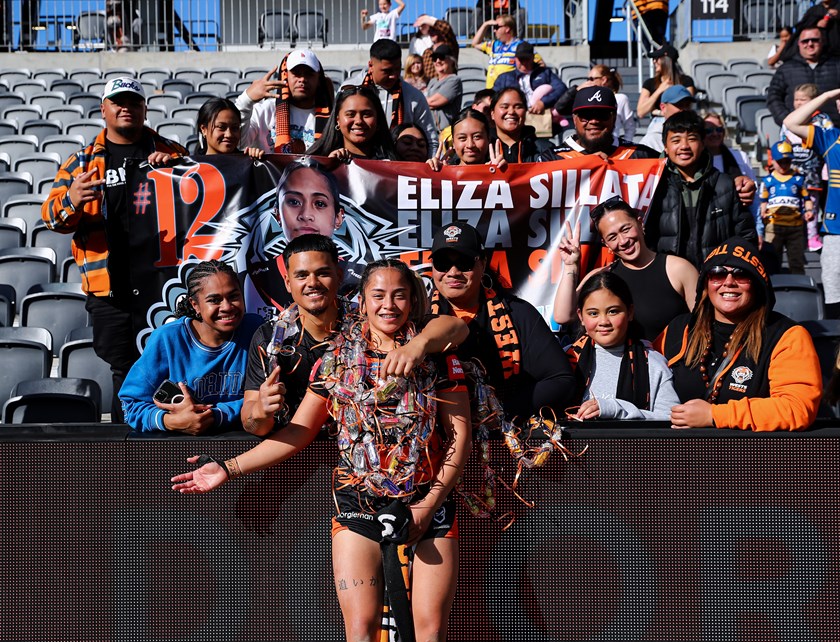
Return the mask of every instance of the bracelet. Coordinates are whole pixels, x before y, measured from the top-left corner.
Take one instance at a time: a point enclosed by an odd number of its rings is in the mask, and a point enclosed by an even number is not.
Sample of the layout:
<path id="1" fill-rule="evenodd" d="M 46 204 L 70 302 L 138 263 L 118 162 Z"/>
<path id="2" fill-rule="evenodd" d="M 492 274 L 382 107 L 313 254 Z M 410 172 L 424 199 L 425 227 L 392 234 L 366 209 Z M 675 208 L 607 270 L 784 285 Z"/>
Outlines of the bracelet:
<path id="1" fill-rule="evenodd" d="M 242 472 L 238 464 L 237 458 L 235 457 L 225 461 L 223 465 L 228 475 L 228 478 L 232 480 L 242 476 Z"/>

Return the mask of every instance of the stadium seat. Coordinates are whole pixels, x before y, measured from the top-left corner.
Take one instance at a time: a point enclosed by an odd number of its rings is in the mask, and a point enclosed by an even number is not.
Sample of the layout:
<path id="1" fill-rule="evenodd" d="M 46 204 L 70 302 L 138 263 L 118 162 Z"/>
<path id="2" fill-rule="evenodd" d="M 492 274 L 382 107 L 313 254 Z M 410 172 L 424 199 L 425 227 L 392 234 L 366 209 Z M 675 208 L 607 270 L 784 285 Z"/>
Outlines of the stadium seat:
<path id="1" fill-rule="evenodd" d="M 19 127 L 16 121 L 11 120 L 7 119 L 0 119 L 0 137 L 5 136 L 13 136 L 19 134 Z"/>
<path id="2" fill-rule="evenodd" d="M 0 400 L 5 400 L 9 398 L 13 389 L 20 381 L 48 377 L 50 372 L 52 357 L 49 349 L 41 343 L 18 338 L 11 338 L 2 334 L 7 330 L 16 330 L 16 328 L 0 328 L 0 362 L 3 366 L 0 370 Z"/>
<path id="3" fill-rule="evenodd" d="M 10 107 L 22 106 L 27 104 L 27 98 L 22 94 L 10 92 L 0 93 L 0 112 Z"/>
<path id="4" fill-rule="evenodd" d="M 172 138 L 177 137 L 178 141 L 186 141 L 196 130 L 196 125 L 191 121 L 183 119 L 184 120 L 170 120 L 163 123 L 158 127 L 158 133 L 165 138 Z"/>
<path id="5" fill-rule="evenodd" d="M 194 87 L 200 82 L 206 79 L 206 71 L 204 68 L 196 67 L 184 67 L 182 68 L 178 68 L 173 71 L 172 78 L 179 80 L 184 80 L 190 82 Z"/>
<path id="6" fill-rule="evenodd" d="M 820 320 L 824 318 L 824 305 L 823 296 L 815 282 L 809 275 L 776 274 L 771 276 L 771 283 L 776 299 L 774 310 L 783 314 L 798 322 L 809 320 Z"/>
<path id="7" fill-rule="evenodd" d="M 329 67 L 325 67 L 324 70 L 325 74 L 333 83 L 335 87 L 340 87 L 346 78 L 346 73 L 343 68 Z"/>
<path id="8" fill-rule="evenodd" d="M 104 121 L 101 119 L 82 119 L 77 121 L 65 124 L 64 135 L 80 135 L 85 141 L 93 141 L 104 127 Z"/>
<path id="9" fill-rule="evenodd" d="M 234 67 L 214 67 L 209 70 L 207 77 L 214 80 L 226 80 L 231 86 L 243 78 L 239 69 Z"/>
<path id="10" fill-rule="evenodd" d="M 65 104 L 66 98 L 65 93 L 58 91 L 46 91 L 35 94 L 30 97 L 29 104 L 40 107 L 45 117 L 47 112 L 50 108 L 62 106 Z"/>
<path id="11" fill-rule="evenodd" d="M 22 94 L 27 97 L 27 100 L 33 96 L 33 95 L 47 91 L 48 87 L 48 81 L 36 79 L 25 79 L 14 82 L 10 85 L 11 91 Z"/>
<path id="12" fill-rule="evenodd" d="M 588 75 L 590 68 L 588 64 L 572 63 L 563 63 L 558 66 L 558 74 L 563 82 L 568 85 L 571 78 Z"/>
<path id="13" fill-rule="evenodd" d="M 459 64 L 458 71 L 458 76 L 464 80 L 471 79 L 475 79 L 486 80 L 486 67 L 482 67 L 477 65 L 466 65 L 460 66 Z"/>
<path id="14" fill-rule="evenodd" d="M 7 173 L 11 171 L 11 161 L 8 153 L 0 152 L 0 174 Z"/>
<path id="15" fill-rule="evenodd" d="M 740 127 L 742 132 L 752 134 L 758 132 L 758 113 L 762 110 L 766 109 L 766 97 L 762 95 L 745 95 L 736 98 L 736 114 L 738 118 Z"/>
<path id="16" fill-rule="evenodd" d="M 757 93 L 765 93 L 774 75 L 773 71 L 764 70 L 762 71 L 755 71 L 749 72 L 744 75 L 744 82 L 757 90 Z"/>
<path id="17" fill-rule="evenodd" d="M 5 327 L 12 327 L 15 317 L 15 310 L 14 305 L 16 294 L 13 287 L 7 284 L 0 283 L 0 328 Z"/>
<path id="18" fill-rule="evenodd" d="M 19 248 L 26 246 L 26 223 L 23 219 L 16 217 L 11 218 L 0 218 L 0 249 L 5 248 Z"/>
<path id="19" fill-rule="evenodd" d="M 63 160 L 67 159 L 71 154 L 77 152 L 85 146 L 86 142 L 80 135 L 69 135 L 63 134 L 61 135 L 51 136 L 41 139 L 40 147 L 40 151 L 55 153 Z"/>
<path id="20" fill-rule="evenodd" d="M 147 108 L 147 117 L 146 119 L 149 126 L 155 129 L 169 117 L 165 108 L 161 106 L 152 106 Z"/>
<path id="21" fill-rule="evenodd" d="M 86 114 L 86 109 L 80 105 L 70 105 L 66 104 L 59 107 L 53 107 L 46 110 L 45 114 L 45 118 L 51 120 L 57 120 L 64 124 L 65 128 L 68 123 L 85 118 Z"/>
<path id="22" fill-rule="evenodd" d="M 214 99 L 219 97 L 218 95 L 206 92 L 193 92 L 186 95 L 183 100 L 183 104 L 201 106 L 208 100 Z"/>
<path id="23" fill-rule="evenodd" d="M 176 93 L 181 96 L 182 100 L 187 94 L 193 93 L 195 90 L 193 83 L 186 79 L 180 79 L 174 78 L 172 79 L 163 81 L 161 88 L 165 93 Z"/>
<path id="24" fill-rule="evenodd" d="M 261 48 L 269 44 L 272 49 L 279 43 L 289 43 L 291 47 L 295 47 L 295 35 L 293 25 L 292 15 L 290 10 L 275 10 L 262 12 L 259 19 L 258 38 L 258 43 Z M 263 76 L 267 70 L 262 72 Z"/>
<path id="25" fill-rule="evenodd" d="M 473 78 L 470 78 L 462 80 L 462 89 L 464 93 L 476 93 L 476 92 L 486 88 L 486 80 Z"/>
<path id="26" fill-rule="evenodd" d="M 177 92 L 165 92 L 147 97 L 147 107 L 155 107 L 160 106 L 164 108 L 167 114 L 173 108 L 184 104 L 182 95 Z"/>
<path id="27" fill-rule="evenodd" d="M 50 91 L 63 93 L 67 97 L 76 93 L 83 93 L 85 89 L 85 85 L 79 80 L 71 78 L 53 81 L 50 85 Z"/>
<path id="28" fill-rule="evenodd" d="M 33 185 L 38 181 L 46 177 L 55 178 L 62 160 L 57 154 L 49 152 L 39 152 L 35 154 L 22 156 L 13 162 L 13 170 L 16 172 L 27 172 L 32 175 Z"/>
<path id="29" fill-rule="evenodd" d="M 468 40 L 472 38 L 476 31 L 477 27 L 477 21 L 476 10 L 471 7 L 449 7 L 445 12 L 443 19 L 450 24 L 454 35 L 459 40 Z"/>
<path id="30" fill-rule="evenodd" d="M 51 282 L 55 273 L 55 253 L 51 248 L 36 247 L 0 249 L 0 283 L 4 283 L 12 286 L 17 294 L 16 301 L 16 310 L 19 311 L 22 298 L 34 284 Z"/>
<path id="31" fill-rule="evenodd" d="M 81 273 L 73 257 L 66 259 L 59 266 L 59 275 L 61 283 L 76 283 L 81 284 L 82 282 Z"/>
<path id="32" fill-rule="evenodd" d="M 134 68 L 128 67 L 114 67 L 103 70 L 102 78 L 106 80 L 122 77 L 137 78 L 137 72 Z"/>
<path id="33" fill-rule="evenodd" d="M 74 40 L 75 48 L 81 51 L 104 50 L 106 46 L 106 24 L 107 18 L 104 10 L 102 11 L 82 11 L 77 17 L 75 22 L 76 26 L 74 33 Z"/>
<path id="34" fill-rule="evenodd" d="M 26 223 L 27 229 L 30 230 L 36 225 L 42 221 L 41 216 L 41 208 L 45 198 L 34 195 L 27 194 L 14 196 L 3 202 L 1 211 L 3 217 L 17 217 L 23 219 Z"/>
<path id="35" fill-rule="evenodd" d="M 25 123 L 29 121 L 43 118 L 43 111 L 41 107 L 36 105 L 21 105 L 17 106 L 6 107 L 2 111 L 2 118 L 16 121 L 20 129 Z"/>
<path id="36" fill-rule="evenodd" d="M 83 68 L 73 69 L 68 72 L 68 79 L 72 80 L 76 80 L 84 85 L 87 82 L 93 79 L 99 79 L 102 77 L 102 73 L 101 69 L 94 67 Z"/>
<path id="37" fill-rule="evenodd" d="M 739 78 L 736 74 L 725 72 L 718 72 L 708 76 L 705 86 L 709 101 L 718 105 L 723 105 L 723 89 L 728 86 L 738 85 L 742 84 Z"/>
<path id="38" fill-rule="evenodd" d="M 293 27 L 297 41 L 303 41 L 307 43 L 310 48 L 314 42 L 320 41 L 322 47 L 327 47 L 327 42 L 328 24 L 323 11 L 311 9 L 304 9 L 296 12 L 293 18 Z"/>
<path id="39" fill-rule="evenodd" d="M 196 83 L 196 88 L 197 92 L 203 92 L 223 96 L 227 94 L 231 89 L 230 83 L 226 80 L 222 79 L 206 79 Z"/>
<path id="40" fill-rule="evenodd" d="M 25 171 L 20 173 L 14 173 L 0 174 L 0 202 L 5 202 L 13 196 L 29 194 L 33 194 L 33 177 Z"/>
<path id="41" fill-rule="evenodd" d="M 63 261 L 72 256 L 70 235 L 58 233 L 49 229 L 42 221 L 29 229 L 28 234 L 29 243 L 31 247 L 45 247 L 50 248 L 55 252 L 56 256 L 57 265 L 61 265 Z"/>
<path id="42" fill-rule="evenodd" d="M 189 105 L 183 105 L 172 109 L 169 115 L 172 120 L 183 121 L 190 121 L 193 126 L 193 134 L 196 130 L 196 126 L 195 126 L 200 108 L 200 106 L 191 104 Z"/>
<path id="43" fill-rule="evenodd" d="M 0 329 L 0 340 L 7 340 L 11 339 L 18 340 L 23 340 L 40 344 L 50 351 L 52 350 L 52 336 L 47 329 L 33 326 L 28 327 L 18 326 Z"/>
<path id="44" fill-rule="evenodd" d="M 35 70 L 32 74 L 32 78 L 45 80 L 49 86 L 54 80 L 64 79 L 67 77 L 67 73 L 65 69 L 55 67 L 57 68 L 51 68 Z"/>
<path id="45" fill-rule="evenodd" d="M 270 69 L 265 68 L 261 67 L 246 67 L 242 72 L 242 79 L 251 82 L 256 79 L 264 77 L 268 73 Z"/>
<path id="46" fill-rule="evenodd" d="M 75 105 L 80 105 L 86 112 L 92 108 L 99 109 L 102 102 L 102 97 L 101 93 L 85 92 L 74 94 L 68 97 L 68 104 Z"/>
<path id="47" fill-rule="evenodd" d="M 86 83 L 85 88 L 85 93 L 91 93 L 101 97 L 108 82 L 107 80 L 97 79 L 90 81 Z M 93 106 L 88 106 L 87 111 L 89 112 Z"/>
<path id="48" fill-rule="evenodd" d="M 710 59 L 704 58 L 694 61 L 691 65 L 691 75 L 697 87 L 704 89 L 707 87 L 707 80 L 710 75 L 726 71 L 726 66 L 723 61 L 716 59 Z"/>
<path id="49" fill-rule="evenodd" d="M 87 338 L 78 338 L 80 334 L 75 331 L 68 336 L 59 353 L 59 377 L 66 377 L 90 379 L 96 381 L 100 388 L 101 398 L 107 402 L 113 398 L 113 379 L 110 366 L 95 353 L 93 346 L 92 336 Z M 86 330 L 93 330 L 89 326 Z"/>
<path id="50" fill-rule="evenodd" d="M 163 81 L 172 78 L 172 73 L 170 69 L 161 67 L 149 67 L 140 69 L 137 75 L 139 81 L 143 81 L 150 80 L 155 82 L 157 86 L 161 85 Z"/>
<path id="51" fill-rule="evenodd" d="M 31 70 L 24 68 L 7 68 L 3 69 L 0 69 L 0 79 L 8 85 L 10 85 L 19 80 L 28 79 L 32 77 Z"/>
<path id="52" fill-rule="evenodd" d="M 97 423 L 101 421 L 101 392 L 95 380 L 45 377 L 21 381 L 12 391 L 11 396 L 3 406 L 3 423 L 10 424 L 33 423 Z"/>
<path id="53" fill-rule="evenodd" d="M 761 140 L 765 147 L 769 147 L 773 143 L 780 139 L 781 128 L 775 121 L 769 109 L 761 109 L 756 112 L 757 131 Z"/>
<path id="54" fill-rule="evenodd" d="M 20 324 L 24 327 L 35 327 L 46 328 L 53 338 L 52 347 L 52 354 L 56 356 L 68 333 L 75 328 L 84 326 L 90 323 L 88 312 L 85 307 L 86 296 L 80 293 L 62 292 L 39 292 L 28 294 L 22 298 L 20 308 Z"/>
<path id="55" fill-rule="evenodd" d="M 736 58 L 728 60 L 727 67 L 727 71 L 740 75 L 742 78 L 747 72 L 765 70 L 764 66 L 758 61 L 754 59 Z"/>
<path id="56" fill-rule="evenodd" d="M 724 86 L 722 92 L 722 103 L 725 115 L 731 118 L 736 118 L 738 114 L 737 111 L 737 101 L 740 97 L 747 96 L 755 96 L 755 90 L 751 87 L 739 83 L 739 84 Z M 763 98 L 761 95 L 759 98 Z"/>

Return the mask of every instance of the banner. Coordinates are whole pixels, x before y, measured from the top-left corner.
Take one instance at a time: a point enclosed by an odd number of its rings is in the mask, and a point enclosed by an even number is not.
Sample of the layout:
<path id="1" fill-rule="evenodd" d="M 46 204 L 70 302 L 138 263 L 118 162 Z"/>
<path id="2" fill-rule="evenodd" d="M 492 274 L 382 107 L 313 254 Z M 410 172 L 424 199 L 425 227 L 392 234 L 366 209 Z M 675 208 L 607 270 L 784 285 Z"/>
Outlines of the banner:
<path id="1" fill-rule="evenodd" d="M 592 244 L 588 210 L 617 194 L 646 214 L 664 166 L 661 160 L 606 161 L 596 156 L 547 163 L 513 164 L 501 171 L 489 166 L 447 167 L 436 173 L 425 164 L 359 160 L 347 164 L 298 156 L 272 155 L 258 162 L 243 156 L 216 155 L 186 159 L 181 165 L 160 169 L 130 167 L 133 212 L 130 221 L 133 287 L 140 332 L 137 343 L 141 350 L 149 333 L 170 320 L 178 298 L 186 294 L 184 281 L 192 263 L 215 258 L 233 265 L 244 279 L 248 310 L 265 314 L 290 302 L 283 280 L 282 251 L 288 241 L 300 234 L 317 231 L 331 236 L 338 245 L 345 273 L 345 289 L 352 290 L 367 262 L 383 258 L 400 258 L 426 278 L 431 270 L 429 250 L 435 230 L 458 220 L 475 226 L 486 240 L 490 266 L 512 285 L 515 294 L 536 306 L 549 320 L 554 293 L 563 270 L 557 247 L 566 230 L 565 223 L 581 222 L 582 242 Z M 599 253 L 600 245 L 589 247 Z"/>

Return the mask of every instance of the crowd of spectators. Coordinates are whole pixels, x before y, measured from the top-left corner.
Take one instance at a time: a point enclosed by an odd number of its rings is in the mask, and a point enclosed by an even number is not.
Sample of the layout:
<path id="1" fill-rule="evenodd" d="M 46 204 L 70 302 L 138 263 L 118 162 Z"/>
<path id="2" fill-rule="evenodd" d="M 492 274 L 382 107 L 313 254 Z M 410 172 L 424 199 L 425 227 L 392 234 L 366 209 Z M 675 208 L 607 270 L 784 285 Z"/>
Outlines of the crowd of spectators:
<path id="1" fill-rule="evenodd" d="M 427 162 L 435 171 L 449 165 L 535 163 L 594 155 L 607 159 L 664 158 L 664 171 L 643 225 L 630 207 L 616 223 L 602 213 L 595 223 L 607 247 L 565 245 L 580 237 L 570 227 L 561 245 L 566 272 L 555 302 L 554 316 L 562 328 L 577 327 L 580 286 L 604 266 L 629 284 L 630 295 L 642 302 L 653 292 L 674 290 L 674 311 L 689 312 L 695 299 L 690 274 L 704 269 L 705 259 L 732 238 L 756 251 L 769 272 L 779 265 L 773 254 L 787 251 L 791 273 L 803 273 L 804 248 L 818 249 L 834 232 L 834 185 L 821 179 L 821 156 L 810 151 L 823 144 L 831 170 L 830 128 L 838 118 L 836 105 L 824 91 L 840 85 L 840 62 L 829 54 L 836 11 L 828 4 L 817 24 L 804 23 L 788 31 L 789 41 L 780 43 L 778 66 L 766 99 L 775 120 L 785 120 L 784 143 L 773 146 L 770 174 L 758 190 L 755 169 L 742 151 L 728 146 L 723 116 L 698 107 L 702 90 L 679 66 L 679 51 L 665 42 L 650 52 L 655 74 L 641 86 L 636 104 L 622 92 L 622 78 L 614 68 L 594 64 L 585 80 L 568 87 L 529 42 L 519 39 L 513 15 L 495 13 L 480 25 L 470 45 L 487 54 L 487 87 L 467 103 L 458 71 L 459 49 L 449 24 L 432 16 L 420 15 L 404 69 L 402 50 L 393 37 L 393 22 L 406 5 L 380 0 L 378 14 L 362 13 L 362 26 L 378 30 L 367 67 L 335 88 L 314 51 L 299 48 L 285 56 L 277 67 L 252 82 L 234 101 L 218 97 L 203 105 L 198 122 L 198 154 L 232 154 L 301 153 L 339 158 Z M 143 125 L 144 89 L 135 79 L 112 79 L 102 96 L 102 115 L 106 125 L 96 142 L 64 163 L 42 211 L 49 228 L 71 234 L 93 325 L 96 350 L 112 367 L 116 395 L 138 355 L 123 285 L 128 253 L 125 223 L 125 181 L 115 169 L 127 155 L 145 154 L 152 164 L 168 164 L 188 152 Z M 671 319 L 649 319 L 644 311 L 640 340 L 653 341 Z M 840 290 L 829 277 L 825 292 L 828 316 L 839 316 Z M 605 285 L 633 317 L 633 306 L 619 285 Z M 170 428 L 153 412 L 154 422 L 137 422 L 136 429 Z M 461 274 L 474 271 L 450 254 L 450 268 Z M 833 246 L 822 254 L 824 270 L 836 260 Z M 798 116 L 819 97 L 820 102 L 803 124 Z M 191 325 L 200 342 L 205 321 L 201 317 Z M 643 135 L 636 134 L 639 119 L 652 116 Z M 122 405 L 115 401 L 111 415 L 121 420 Z M 539 117 L 548 119 L 548 132 L 538 132 Z M 590 404 L 584 418 L 594 417 Z"/>

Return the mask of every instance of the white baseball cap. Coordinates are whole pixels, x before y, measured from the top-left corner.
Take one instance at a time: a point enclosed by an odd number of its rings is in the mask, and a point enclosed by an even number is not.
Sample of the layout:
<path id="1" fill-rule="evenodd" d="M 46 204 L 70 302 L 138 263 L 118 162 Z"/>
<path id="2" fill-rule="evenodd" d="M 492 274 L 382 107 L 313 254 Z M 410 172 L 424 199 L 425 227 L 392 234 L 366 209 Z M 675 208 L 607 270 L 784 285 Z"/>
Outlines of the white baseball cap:
<path id="1" fill-rule="evenodd" d="M 286 59 L 286 69 L 293 69 L 300 65 L 304 65 L 316 72 L 321 71 L 321 65 L 314 52 L 308 49 L 301 49 L 290 52 Z"/>
<path id="2" fill-rule="evenodd" d="M 106 99 L 122 93 L 132 93 L 138 95 L 145 100 L 146 96 L 143 88 L 140 82 L 134 78 L 126 77 L 117 77 L 109 80 L 103 90 L 102 101 Z"/>

